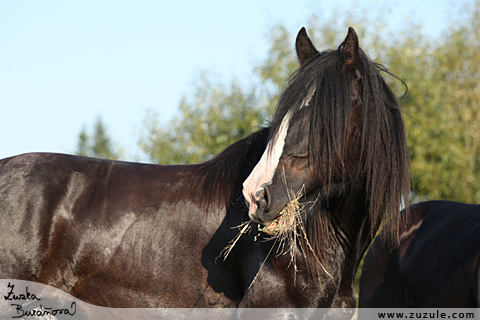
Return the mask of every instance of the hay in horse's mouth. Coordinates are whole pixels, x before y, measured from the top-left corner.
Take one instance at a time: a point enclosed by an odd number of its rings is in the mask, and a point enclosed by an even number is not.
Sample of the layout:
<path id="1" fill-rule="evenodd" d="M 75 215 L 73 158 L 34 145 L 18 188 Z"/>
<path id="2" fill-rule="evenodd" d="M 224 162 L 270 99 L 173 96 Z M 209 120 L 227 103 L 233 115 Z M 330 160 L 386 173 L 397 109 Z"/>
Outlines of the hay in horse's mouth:
<path id="1" fill-rule="evenodd" d="M 262 232 L 270 236 L 269 240 L 274 239 L 284 241 L 290 236 L 294 240 L 299 234 L 300 229 L 304 232 L 301 215 L 304 209 L 305 203 L 300 203 L 299 200 L 303 194 L 301 190 L 297 196 L 290 200 L 273 221 L 267 225 L 262 227 L 258 224 L 258 234 L 255 238 L 255 242 Z M 226 259 L 233 248 L 242 235 L 250 232 L 252 220 L 245 222 L 235 228 L 239 229 L 239 233 L 234 237 L 222 251 L 219 256 L 223 256 L 224 260 Z M 291 255 L 296 248 L 296 243 L 291 249 Z"/>
<path id="2" fill-rule="evenodd" d="M 296 274 L 297 270 L 296 259 L 296 253 L 300 252 L 305 256 L 305 250 L 309 250 L 315 257 L 327 275 L 333 278 L 326 268 L 322 264 L 316 256 L 308 240 L 302 218 L 302 214 L 309 209 L 304 209 L 308 205 L 313 206 L 317 201 L 300 203 L 299 200 L 304 194 L 302 189 L 294 198 L 290 200 L 275 219 L 267 225 L 263 227 L 258 226 L 259 234 L 254 237 L 255 242 L 262 231 L 270 236 L 267 240 L 272 240 L 279 241 L 278 250 L 282 251 L 276 253 L 279 255 L 289 253 L 291 258 L 291 262 Z M 224 261 L 242 235 L 251 231 L 251 220 L 233 228 L 238 228 L 239 232 L 228 244 L 222 251 L 219 256 L 223 256 Z M 307 248 L 302 248 L 297 240 L 301 237 L 305 239 Z M 274 246 L 273 246 L 263 262 L 262 266 L 268 258 Z M 251 287 L 258 276 L 259 270 L 249 287 Z M 285 250 L 285 242 L 289 243 L 287 250 Z"/>
<path id="3" fill-rule="evenodd" d="M 290 200 L 275 219 L 263 228 L 259 227 L 259 231 L 266 233 L 268 235 L 276 237 L 280 236 L 294 229 L 298 223 L 297 219 L 300 219 L 301 210 L 301 206 L 298 200 L 300 198 L 295 198 Z"/>
<path id="4" fill-rule="evenodd" d="M 259 234 L 255 238 L 255 242 L 262 231 L 263 232 L 271 236 L 271 239 L 280 238 L 284 240 L 290 232 L 297 234 L 295 230 L 301 221 L 301 210 L 304 205 L 298 202 L 299 196 L 289 201 L 289 202 L 274 220 L 262 228 L 258 225 Z M 234 237 L 222 251 L 219 255 L 225 260 L 235 245 L 242 235 L 248 233 L 251 229 L 251 221 L 247 221 L 238 226 L 232 228 L 239 229 L 239 233 Z"/>

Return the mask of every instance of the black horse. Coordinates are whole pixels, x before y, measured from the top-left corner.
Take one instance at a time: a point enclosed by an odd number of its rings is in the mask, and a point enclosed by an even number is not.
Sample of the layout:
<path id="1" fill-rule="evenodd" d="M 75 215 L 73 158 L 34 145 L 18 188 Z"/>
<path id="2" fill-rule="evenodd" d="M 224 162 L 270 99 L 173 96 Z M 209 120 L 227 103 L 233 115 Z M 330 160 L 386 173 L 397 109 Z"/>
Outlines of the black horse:
<path id="1" fill-rule="evenodd" d="M 0 160 L 0 277 L 36 281 L 59 288 L 88 303 L 112 307 L 355 307 L 353 281 L 357 266 L 386 212 L 395 213 L 409 190 L 409 160 L 401 111 L 396 98 L 380 74 L 385 68 L 372 62 L 359 47 L 357 34 L 350 27 L 347 37 L 337 50 L 317 52 L 303 28 L 295 41 L 300 67 L 287 84 L 281 96 L 270 128 L 265 128 L 230 146 L 210 161 L 195 165 L 169 166 L 120 162 L 57 154 L 27 154 Z M 239 231 L 235 227 L 251 219 L 250 226 L 271 225 L 290 201 L 292 194 L 299 195 L 297 201 L 304 209 L 297 218 L 301 221 L 302 236 L 281 241 L 269 241 L 270 235 L 251 231 L 241 236 L 226 257 L 220 255 Z M 285 248 L 298 248 L 287 255 L 281 254 Z M 288 232 L 295 232 L 299 226 L 287 225 Z"/>
<path id="2" fill-rule="evenodd" d="M 400 231 L 400 245 L 392 246 L 385 242 L 383 232 L 375 240 L 365 259 L 361 278 L 359 307 L 377 307 L 468 308 L 480 308 L 480 206 L 446 201 L 432 201 L 418 204 L 411 208 L 407 223 Z"/>

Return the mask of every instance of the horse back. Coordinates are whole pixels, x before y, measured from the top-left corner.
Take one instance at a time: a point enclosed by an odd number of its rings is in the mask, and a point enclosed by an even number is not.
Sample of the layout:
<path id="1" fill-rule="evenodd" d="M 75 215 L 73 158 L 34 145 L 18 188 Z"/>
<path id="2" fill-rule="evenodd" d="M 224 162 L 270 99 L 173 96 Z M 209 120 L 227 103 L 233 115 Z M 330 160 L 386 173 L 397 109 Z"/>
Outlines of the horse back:
<path id="1" fill-rule="evenodd" d="M 384 233 L 381 233 L 374 241 L 364 258 L 360 283 L 359 307 L 372 308 L 381 307 L 385 308 L 394 307 L 406 307 L 408 302 L 407 289 L 401 276 L 400 265 L 400 248 L 394 247 L 384 239 Z"/>
<path id="2" fill-rule="evenodd" d="M 360 306 L 365 307 L 472 307 L 478 304 L 478 265 L 480 250 L 480 206 L 446 201 L 431 201 L 417 204 L 411 207 L 411 214 L 406 225 L 401 229 L 400 234 L 399 244 L 391 247 L 384 241 L 383 232 L 375 240 L 365 259 L 360 288 Z"/>

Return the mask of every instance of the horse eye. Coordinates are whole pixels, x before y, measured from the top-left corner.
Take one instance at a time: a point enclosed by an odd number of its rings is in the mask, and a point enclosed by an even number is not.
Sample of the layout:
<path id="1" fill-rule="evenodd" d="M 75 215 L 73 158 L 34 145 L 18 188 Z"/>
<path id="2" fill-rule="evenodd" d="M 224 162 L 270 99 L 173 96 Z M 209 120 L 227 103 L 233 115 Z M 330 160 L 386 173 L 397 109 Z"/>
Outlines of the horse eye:
<path id="1" fill-rule="evenodd" d="M 299 154 L 295 154 L 294 157 L 299 158 L 306 158 L 310 155 L 307 153 L 301 153 Z"/>
<path id="2" fill-rule="evenodd" d="M 304 159 L 308 157 L 310 155 L 307 153 L 300 153 L 296 154 L 291 154 L 284 156 L 281 157 L 281 159 L 286 160 L 293 158 L 298 159 Z"/>

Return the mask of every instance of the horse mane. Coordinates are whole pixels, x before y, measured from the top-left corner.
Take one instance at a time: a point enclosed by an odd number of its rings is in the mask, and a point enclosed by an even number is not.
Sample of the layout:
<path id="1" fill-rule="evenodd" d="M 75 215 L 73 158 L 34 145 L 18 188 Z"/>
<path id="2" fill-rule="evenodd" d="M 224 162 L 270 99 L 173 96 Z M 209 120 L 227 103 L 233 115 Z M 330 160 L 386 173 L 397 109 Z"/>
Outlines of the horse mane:
<path id="1" fill-rule="evenodd" d="M 233 144 L 209 161 L 200 164 L 196 179 L 202 186 L 202 201 L 208 207 L 215 204 L 223 203 L 227 206 L 238 203 L 242 198 L 242 185 L 265 151 L 270 140 L 277 138 L 282 121 L 289 112 L 292 116 L 289 123 L 301 122 L 301 128 L 306 130 L 310 166 L 313 173 L 319 177 L 321 185 L 316 192 L 316 199 L 305 197 L 305 201 L 315 201 L 304 214 L 306 237 L 298 237 L 309 270 L 314 278 L 320 279 L 324 273 L 324 266 L 328 266 L 328 252 L 332 244 L 334 218 L 331 209 L 335 204 L 345 206 L 347 201 L 355 200 L 353 207 L 363 207 L 367 215 L 367 230 L 372 238 L 383 220 L 390 218 L 390 239 L 398 241 L 399 228 L 404 223 L 399 212 L 402 205 L 409 203 L 410 180 L 410 162 L 402 114 L 397 98 L 381 75 L 381 71 L 393 75 L 382 65 L 372 62 L 361 48 L 358 75 L 344 69 L 341 47 L 337 50 L 324 51 L 312 58 L 292 75 L 279 98 L 271 127 L 260 130 Z M 360 111 L 353 103 L 353 97 L 358 96 L 359 90 L 361 98 Z M 305 139 L 304 132 L 289 132 L 290 137 L 295 133 L 297 139 Z M 307 96 L 311 101 L 305 102 Z"/>
<path id="2" fill-rule="evenodd" d="M 269 139 L 276 139 L 282 121 L 289 111 L 294 115 L 289 122 L 303 121 L 301 126 L 307 130 L 310 167 L 319 178 L 323 186 L 319 193 L 325 205 L 320 209 L 317 205 L 313 210 L 328 210 L 329 199 L 345 199 L 352 191 L 351 187 L 355 184 L 355 190 L 361 190 L 371 223 L 371 236 L 373 237 L 383 219 L 391 218 L 391 240 L 398 240 L 398 230 L 403 221 L 399 212 L 402 205 L 409 203 L 410 180 L 410 161 L 401 109 L 397 98 L 379 72 L 385 71 L 395 77 L 382 65 L 372 62 L 360 48 L 360 86 L 362 101 L 362 110 L 355 115 L 353 101 L 355 75 L 345 69 L 340 45 L 339 50 L 327 50 L 313 57 L 292 75 L 280 96 L 272 123 Z M 308 222 L 307 236 L 312 238 L 310 242 L 317 256 L 324 256 L 326 245 L 330 243 L 328 228 L 328 214 L 317 211 Z M 305 98 L 313 93 L 309 102 L 305 104 Z M 297 132 L 299 138 L 303 136 Z"/>
<path id="3" fill-rule="evenodd" d="M 229 203 L 235 202 L 238 198 L 242 196 L 242 185 L 261 157 L 265 150 L 268 142 L 269 132 L 269 128 L 264 128 L 251 134 L 245 138 L 239 140 L 226 148 L 212 159 L 198 165 L 199 169 L 196 179 L 202 184 L 202 201 L 207 208 L 214 204 L 224 203 L 227 207 Z"/>

